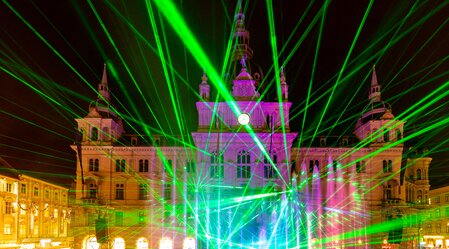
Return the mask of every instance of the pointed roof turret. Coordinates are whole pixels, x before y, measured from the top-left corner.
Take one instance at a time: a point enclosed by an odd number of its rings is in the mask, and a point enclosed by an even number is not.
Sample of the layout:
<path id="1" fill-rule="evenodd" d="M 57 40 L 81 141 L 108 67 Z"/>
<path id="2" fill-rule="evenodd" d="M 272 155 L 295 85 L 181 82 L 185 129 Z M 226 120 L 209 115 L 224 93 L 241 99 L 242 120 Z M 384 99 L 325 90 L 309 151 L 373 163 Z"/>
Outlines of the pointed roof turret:
<path id="1" fill-rule="evenodd" d="M 380 92 L 381 87 L 378 83 L 377 78 L 375 67 L 375 65 L 374 64 L 373 68 L 371 80 L 371 87 L 369 91 L 369 96 L 370 102 L 377 102 L 381 101 L 381 90 Z"/>
<path id="2" fill-rule="evenodd" d="M 107 72 L 107 66 L 105 62 L 103 69 L 102 77 L 101 81 L 98 85 L 98 92 L 97 99 L 91 102 L 89 108 L 89 112 L 88 117 L 99 117 L 97 116 L 106 117 L 112 117 L 117 118 L 117 116 L 112 107 L 111 102 L 110 93 L 108 85 Z"/>
<path id="3" fill-rule="evenodd" d="M 281 69 L 280 76 L 281 92 L 282 96 L 282 100 L 284 101 L 288 101 L 288 86 L 286 82 L 286 78 L 284 72 L 284 68 L 282 67 Z"/>
<path id="4" fill-rule="evenodd" d="M 105 62 L 104 64 L 103 73 L 101 82 L 98 85 L 98 99 L 102 99 L 103 98 L 109 102 L 110 100 L 110 95 L 108 86 L 107 75 L 107 66 Z"/>

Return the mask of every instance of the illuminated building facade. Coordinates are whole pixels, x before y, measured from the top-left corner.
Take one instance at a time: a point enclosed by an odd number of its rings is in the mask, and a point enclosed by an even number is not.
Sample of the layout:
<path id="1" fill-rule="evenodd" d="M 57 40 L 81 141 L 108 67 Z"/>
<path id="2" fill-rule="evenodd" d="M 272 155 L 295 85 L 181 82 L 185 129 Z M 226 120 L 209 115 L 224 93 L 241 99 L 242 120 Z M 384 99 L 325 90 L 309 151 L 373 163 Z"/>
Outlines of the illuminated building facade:
<path id="1" fill-rule="evenodd" d="M 88 115 L 77 120 L 80 138 L 71 148 L 77 152 L 76 201 L 72 211 L 76 217 L 71 225 L 75 240 L 75 248 L 99 248 L 104 244 L 116 249 L 127 248 L 271 248 L 289 247 L 303 248 L 413 248 L 419 240 L 419 224 L 412 219 L 419 210 L 428 206 L 429 184 L 427 175 L 431 157 L 411 158 L 404 164 L 403 121 L 396 119 L 389 104 L 383 101 L 375 70 L 372 75 L 368 106 L 363 110 L 354 131 L 355 136 L 317 137 L 318 141 L 297 140 L 298 133 L 290 130 L 288 86 L 283 70 L 279 71 L 279 93 L 277 101 L 267 101 L 259 97 L 258 84 L 263 75 L 260 69 L 251 62 L 253 52 L 249 45 L 249 32 L 245 29 L 243 13 L 239 13 L 236 18 L 232 61 L 235 73 L 231 81 L 230 98 L 220 102 L 211 101 L 209 81 L 205 73 L 199 86 L 200 99 L 196 104 L 198 115 L 198 129 L 190 134 L 195 148 L 183 146 L 181 138 L 155 135 L 148 137 L 126 134 L 122 121 L 111 103 L 106 70 L 98 87 L 98 98 L 90 104 Z"/>
<path id="2" fill-rule="evenodd" d="M 449 248 L 449 186 L 441 187 L 430 190 L 429 194 L 430 202 L 430 208 L 422 215 L 421 220 L 421 226 L 423 238 L 423 246 L 430 248 L 436 247 L 437 248 Z"/>
<path id="3" fill-rule="evenodd" d="M 2 208 L 0 216 L 1 225 L 0 238 L 0 248 L 70 248 L 73 241 L 73 237 L 69 237 L 68 228 L 71 218 L 71 210 L 68 206 L 68 188 L 63 187 L 37 178 L 21 174 L 13 168 L 4 160 L 0 159 L 2 170 L 0 171 L 1 181 L 0 179 L 1 205 Z"/>

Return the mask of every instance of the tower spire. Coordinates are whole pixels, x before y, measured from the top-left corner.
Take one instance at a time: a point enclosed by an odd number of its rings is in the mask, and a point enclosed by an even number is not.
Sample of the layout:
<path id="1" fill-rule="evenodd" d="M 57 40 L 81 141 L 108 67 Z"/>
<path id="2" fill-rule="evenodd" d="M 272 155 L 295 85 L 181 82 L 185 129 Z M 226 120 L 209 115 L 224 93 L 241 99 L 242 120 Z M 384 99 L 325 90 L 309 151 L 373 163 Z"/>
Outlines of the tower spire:
<path id="1" fill-rule="evenodd" d="M 100 82 L 105 83 L 107 84 L 107 66 L 105 62 L 104 64 L 103 73 L 102 77 L 102 81 Z"/>
<path id="2" fill-rule="evenodd" d="M 377 77 L 375 67 L 375 63 L 373 66 L 372 75 L 371 82 L 371 86 L 379 85 L 378 84 Z"/>
<path id="3" fill-rule="evenodd" d="M 110 94 L 108 86 L 107 73 L 107 66 L 105 62 L 104 64 L 102 78 L 101 82 L 98 85 L 98 97 L 99 99 L 103 98 L 109 102 L 110 100 Z"/>
<path id="4" fill-rule="evenodd" d="M 286 78 L 284 74 L 284 69 L 282 66 L 280 74 L 280 83 L 281 87 L 282 99 L 284 101 L 288 101 L 288 86 L 286 82 Z"/>
<path id="5" fill-rule="evenodd" d="M 381 101 L 381 90 L 380 92 L 381 86 L 378 84 L 376 71 L 375 69 L 375 65 L 373 65 L 372 75 L 371 80 L 371 87 L 369 91 L 369 98 L 371 102 L 377 102 Z"/>

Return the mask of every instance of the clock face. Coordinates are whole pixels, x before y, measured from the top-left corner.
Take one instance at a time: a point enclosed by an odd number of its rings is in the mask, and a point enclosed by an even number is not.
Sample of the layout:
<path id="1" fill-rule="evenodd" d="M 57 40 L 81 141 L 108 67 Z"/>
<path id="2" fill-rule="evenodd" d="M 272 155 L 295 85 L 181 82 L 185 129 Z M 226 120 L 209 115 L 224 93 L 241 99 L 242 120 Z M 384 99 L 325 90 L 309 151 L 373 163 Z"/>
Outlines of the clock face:
<path id="1" fill-rule="evenodd" d="M 247 113 L 243 113 L 239 115 L 238 118 L 238 122 L 242 125 L 247 125 L 250 121 L 250 117 Z"/>

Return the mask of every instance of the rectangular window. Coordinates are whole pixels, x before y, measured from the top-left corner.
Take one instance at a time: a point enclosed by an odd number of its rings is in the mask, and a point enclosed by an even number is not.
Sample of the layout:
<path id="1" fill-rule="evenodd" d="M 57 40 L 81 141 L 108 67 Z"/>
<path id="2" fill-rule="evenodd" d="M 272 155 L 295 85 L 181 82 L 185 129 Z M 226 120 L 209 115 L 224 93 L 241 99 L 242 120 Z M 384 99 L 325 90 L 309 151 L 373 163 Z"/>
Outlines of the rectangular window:
<path id="1" fill-rule="evenodd" d="M 210 168 L 210 178 L 218 178 L 220 179 L 224 177 L 224 166 L 211 165 Z"/>
<path id="2" fill-rule="evenodd" d="M 186 172 L 188 173 L 195 174 L 196 170 L 195 164 L 193 160 L 189 161 L 187 161 L 186 166 Z"/>
<path id="3" fill-rule="evenodd" d="M 121 160 L 116 160 L 116 172 L 125 172 L 126 165 L 126 161 L 123 159 Z"/>
<path id="4" fill-rule="evenodd" d="M 26 206 L 25 204 L 19 204 L 19 206 L 18 204 L 19 208 L 20 212 L 19 210 L 20 215 L 26 215 L 26 209 L 27 211 Z"/>
<path id="5" fill-rule="evenodd" d="M 251 167 L 249 166 L 237 166 L 237 178 L 242 178 L 246 179 L 251 177 Z"/>
<path id="6" fill-rule="evenodd" d="M 148 200 L 148 184 L 140 184 L 139 187 L 139 200 Z"/>
<path id="7" fill-rule="evenodd" d="M 146 160 L 139 160 L 139 172 L 149 172 L 149 161 L 145 159 Z"/>
<path id="8" fill-rule="evenodd" d="M 426 233 L 430 234 L 431 232 L 432 234 L 432 224 L 427 224 L 426 229 Z"/>
<path id="9" fill-rule="evenodd" d="M 116 198 L 114 199 L 119 200 L 124 200 L 124 184 L 116 184 Z"/>
<path id="10" fill-rule="evenodd" d="M 20 224 L 19 227 L 19 233 L 21 236 L 25 236 L 26 234 L 26 226 L 27 228 L 26 224 Z"/>
<path id="11" fill-rule="evenodd" d="M 34 191 L 33 194 L 35 197 L 39 196 L 39 191 L 38 187 L 34 187 Z"/>
<path id="12" fill-rule="evenodd" d="M 4 223 L 4 234 L 7 235 L 11 235 L 11 224 L 6 223 L 5 225 Z"/>
<path id="13" fill-rule="evenodd" d="M 445 216 L 448 217 L 449 217 L 449 207 L 446 207 L 445 210 Z"/>
<path id="14" fill-rule="evenodd" d="M 50 192 L 47 188 L 45 191 L 45 198 L 50 198 Z"/>
<path id="15" fill-rule="evenodd" d="M 90 192 L 88 192 L 89 198 L 96 198 L 97 196 L 97 188 L 96 184 L 91 183 L 90 185 L 89 183 L 89 187 L 88 191 Z"/>
<path id="16" fill-rule="evenodd" d="M 123 212 L 115 212 L 115 226 L 123 226 Z"/>
<path id="17" fill-rule="evenodd" d="M 164 185 L 164 200 L 171 200 L 172 196 L 171 197 L 172 193 L 171 184 L 167 183 L 165 184 Z"/>
<path id="18" fill-rule="evenodd" d="M 446 194 L 445 197 L 445 202 L 449 202 L 449 194 Z"/>
<path id="19" fill-rule="evenodd" d="M 173 161 L 171 160 L 166 160 L 166 164 L 164 165 L 163 169 L 162 169 L 164 173 L 167 173 L 172 171 L 173 169 Z M 169 169 L 171 170 L 168 170 Z"/>
<path id="20" fill-rule="evenodd" d="M 13 210 L 12 203 L 7 201 L 6 203 L 5 201 L 5 214 L 12 214 L 13 212 Z"/>
<path id="21" fill-rule="evenodd" d="M 435 217 L 440 218 L 441 216 L 441 212 L 439 208 L 436 208 L 435 211 Z"/>
<path id="22" fill-rule="evenodd" d="M 21 184 L 21 192 L 22 194 L 26 194 L 26 184 Z"/>
<path id="23" fill-rule="evenodd" d="M 264 178 L 275 178 L 277 177 L 277 173 L 275 169 L 272 165 L 264 165 Z"/>
<path id="24" fill-rule="evenodd" d="M 6 183 L 6 192 L 12 192 L 12 184 L 10 183 Z"/>
<path id="25" fill-rule="evenodd" d="M 436 224 L 436 232 L 437 234 L 441 233 L 441 224 Z"/>
<path id="26" fill-rule="evenodd" d="M 435 197 L 435 203 L 440 203 L 440 196 L 436 196 L 438 197 Z"/>

